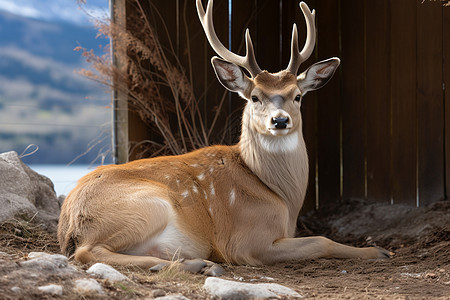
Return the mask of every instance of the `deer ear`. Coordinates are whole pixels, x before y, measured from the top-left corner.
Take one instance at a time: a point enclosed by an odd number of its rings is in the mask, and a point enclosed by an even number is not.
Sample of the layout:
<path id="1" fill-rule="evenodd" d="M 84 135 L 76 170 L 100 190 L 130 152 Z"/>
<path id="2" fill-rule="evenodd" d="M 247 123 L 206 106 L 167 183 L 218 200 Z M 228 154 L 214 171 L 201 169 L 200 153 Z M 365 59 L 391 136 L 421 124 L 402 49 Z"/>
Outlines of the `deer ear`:
<path id="1" fill-rule="evenodd" d="M 316 90 L 322 87 L 331 79 L 340 63 L 339 58 L 331 58 L 326 60 L 318 62 L 309 67 L 306 71 L 300 74 L 297 78 L 298 85 L 304 96 L 307 92 Z"/>
<path id="2" fill-rule="evenodd" d="M 252 84 L 252 80 L 246 76 L 240 68 L 236 65 L 232 63 L 226 61 L 218 57 L 213 57 L 211 60 L 213 67 L 217 77 L 222 85 L 230 91 L 239 93 L 241 96 L 245 96 L 247 94 L 246 92 Z"/>

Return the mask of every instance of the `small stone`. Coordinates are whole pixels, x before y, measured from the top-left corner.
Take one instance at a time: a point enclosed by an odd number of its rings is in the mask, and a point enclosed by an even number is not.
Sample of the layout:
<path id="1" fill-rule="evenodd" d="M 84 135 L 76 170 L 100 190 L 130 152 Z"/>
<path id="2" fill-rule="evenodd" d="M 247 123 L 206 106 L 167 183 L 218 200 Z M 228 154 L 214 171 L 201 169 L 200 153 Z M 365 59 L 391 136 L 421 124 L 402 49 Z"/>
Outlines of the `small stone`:
<path id="1" fill-rule="evenodd" d="M 258 299 L 286 297 L 295 298 L 301 298 L 302 296 L 295 291 L 282 285 L 271 283 L 265 283 L 255 284 L 231 281 L 214 277 L 210 277 L 205 280 L 204 288 L 211 296 L 223 299 L 247 299 L 258 298 Z"/>
<path id="2" fill-rule="evenodd" d="M 163 300 L 188 300 L 190 299 L 180 294 L 176 294 L 174 295 L 169 295 L 161 297 L 159 297 L 156 299 Z"/>
<path id="3" fill-rule="evenodd" d="M 128 280 L 128 278 L 124 275 L 112 267 L 108 265 L 101 263 L 97 263 L 93 265 L 86 271 L 89 274 L 94 275 L 112 282 L 123 281 Z"/>
<path id="4" fill-rule="evenodd" d="M 15 286 L 11 288 L 11 291 L 15 293 L 19 293 L 23 290 L 19 287 Z"/>
<path id="5" fill-rule="evenodd" d="M 102 287 L 96 280 L 91 278 L 92 279 L 79 279 L 75 281 L 75 288 L 74 286 L 75 291 L 81 294 L 92 294 L 90 293 L 104 294 L 103 288 Z"/>
<path id="6" fill-rule="evenodd" d="M 345 270 L 343 270 L 339 273 L 343 274 L 347 274 L 347 271 Z"/>
<path id="7" fill-rule="evenodd" d="M 156 289 L 154 290 L 153 290 L 151 294 L 152 294 L 152 297 L 156 298 L 165 296 L 166 294 L 167 293 L 163 290 L 161 289 Z"/>
<path id="8" fill-rule="evenodd" d="M 62 295 L 63 288 L 61 287 L 63 286 L 57 285 L 52 284 L 50 285 L 38 287 L 39 290 L 45 293 L 51 294 L 54 295 Z"/>
<path id="9" fill-rule="evenodd" d="M 275 281 L 275 279 L 271 277 L 265 276 L 263 276 L 259 279 L 270 281 Z"/>
<path id="10" fill-rule="evenodd" d="M 414 273 L 404 272 L 406 273 L 401 273 L 400 276 L 404 277 L 417 278 L 421 278 L 422 276 L 422 274 L 420 273 Z"/>

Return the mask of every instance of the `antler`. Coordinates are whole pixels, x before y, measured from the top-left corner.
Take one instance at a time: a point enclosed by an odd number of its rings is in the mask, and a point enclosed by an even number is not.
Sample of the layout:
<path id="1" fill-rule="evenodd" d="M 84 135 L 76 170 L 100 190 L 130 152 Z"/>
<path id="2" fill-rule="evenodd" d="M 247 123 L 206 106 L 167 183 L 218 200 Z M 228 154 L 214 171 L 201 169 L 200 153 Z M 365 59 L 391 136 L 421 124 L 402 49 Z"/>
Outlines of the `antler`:
<path id="1" fill-rule="evenodd" d="M 309 58 L 313 51 L 315 44 L 316 35 L 315 26 L 315 12 L 313 9 L 312 13 L 306 3 L 302 2 L 299 5 L 304 15 L 306 23 L 307 29 L 307 36 L 305 44 L 301 52 L 299 52 L 298 41 L 298 35 L 297 28 L 296 24 L 293 25 L 291 45 L 291 57 L 288 66 L 286 70 L 296 75 L 301 64 Z"/>
<path id="2" fill-rule="evenodd" d="M 206 34 L 208 40 L 211 46 L 217 54 L 225 60 L 229 62 L 233 63 L 246 69 L 250 73 L 253 78 L 257 75 L 262 72 L 256 61 L 254 53 L 253 47 L 248 28 L 245 33 L 246 47 L 246 56 L 241 56 L 236 54 L 230 51 L 221 43 L 216 34 L 214 29 L 212 15 L 213 0 L 209 0 L 207 5 L 206 14 L 205 13 L 201 0 L 197 0 L 196 4 L 197 8 L 198 15 L 203 27 Z"/>

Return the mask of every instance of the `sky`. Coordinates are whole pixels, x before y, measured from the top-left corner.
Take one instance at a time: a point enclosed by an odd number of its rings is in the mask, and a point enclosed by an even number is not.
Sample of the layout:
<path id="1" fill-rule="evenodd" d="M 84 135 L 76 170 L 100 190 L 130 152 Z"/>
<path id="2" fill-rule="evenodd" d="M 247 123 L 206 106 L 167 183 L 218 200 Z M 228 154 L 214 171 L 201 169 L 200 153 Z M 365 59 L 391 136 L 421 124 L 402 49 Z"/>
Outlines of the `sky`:
<path id="1" fill-rule="evenodd" d="M 109 9 L 109 0 L 86 0 L 86 4 L 81 6 L 84 9 L 80 9 L 79 4 L 77 0 L 0 0 L 0 9 L 14 14 L 45 21 L 57 21 L 73 23 L 82 25 L 89 21 L 88 15 L 95 17 L 107 17 Z"/>

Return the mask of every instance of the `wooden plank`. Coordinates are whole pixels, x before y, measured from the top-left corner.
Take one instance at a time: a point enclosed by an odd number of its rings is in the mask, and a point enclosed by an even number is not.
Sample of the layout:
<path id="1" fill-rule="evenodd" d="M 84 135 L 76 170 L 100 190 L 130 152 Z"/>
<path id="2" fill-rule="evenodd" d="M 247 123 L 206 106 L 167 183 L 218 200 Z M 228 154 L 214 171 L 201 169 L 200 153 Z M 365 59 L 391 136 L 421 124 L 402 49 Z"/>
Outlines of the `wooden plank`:
<path id="1" fill-rule="evenodd" d="M 391 67 L 391 89 L 390 93 L 391 99 L 391 141 L 392 149 L 391 156 L 392 188 L 392 199 L 394 203 L 405 203 L 413 205 L 416 204 L 417 196 L 417 115 L 416 87 L 417 69 L 416 63 L 417 59 L 416 40 L 416 5 L 415 1 L 403 0 L 397 0 L 390 3 L 391 27 L 391 57 L 390 61 Z"/>
<path id="2" fill-rule="evenodd" d="M 255 38 L 254 43 L 256 55 L 258 63 L 262 70 L 266 70 L 273 73 L 277 72 L 283 68 L 280 64 L 281 51 L 280 50 L 280 34 L 281 30 L 280 25 L 280 2 L 271 0 L 261 0 L 256 2 L 256 21 L 257 29 L 255 33 Z"/>
<path id="3" fill-rule="evenodd" d="M 232 3 L 231 28 L 231 39 L 232 51 L 240 55 L 245 55 L 245 33 L 246 29 L 249 29 L 253 43 L 257 41 L 255 39 L 256 37 L 257 28 L 256 21 L 256 5 L 255 1 L 247 1 L 233 0 Z M 228 123 L 230 127 L 226 140 L 227 143 L 232 144 L 237 143 L 240 135 L 240 129 L 242 110 L 246 103 L 244 99 L 240 98 L 236 93 L 228 93 L 227 98 Z M 256 56 L 257 60 L 259 64 L 259 57 Z M 257 47 L 254 43 L 254 47 L 257 48 Z"/>
<path id="4" fill-rule="evenodd" d="M 347 0 L 341 2 L 342 28 L 342 61 L 341 68 L 343 76 L 342 93 L 342 125 L 343 135 L 342 139 L 343 161 L 343 198 L 365 199 L 365 117 L 364 78 L 365 74 L 364 65 L 364 1 L 356 0 Z"/>
<path id="5" fill-rule="evenodd" d="M 152 139 L 152 135 L 151 131 L 147 125 L 142 119 L 138 112 L 138 108 L 129 97 L 127 107 L 124 106 L 121 108 L 122 112 L 126 110 L 127 115 L 128 135 L 127 151 L 129 156 L 129 160 L 134 160 L 147 157 L 146 149 L 144 145 L 136 146 L 142 141 Z M 126 29 L 142 39 L 143 38 L 138 35 L 143 33 L 136 29 L 138 25 L 135 20 L 141 17 L 141 12 L 136 4 L 126 0 L 126 18 L 127 20 Z M 148 13 L 149 3 L 139 1 L 143 9 Z"/>
<path id="6" fill-rule="evenodd" d="M 367 198 L 372 201 L 383 202 L 390 202 L 391 195 L 390 156 L 391 149 L 390 140 L 391 119 L 390 102 L 390 74 L 389 70 L 390 56 L 389 3 L 392 1 L 384 0 L 377 1 L 377 5 L 371 5 L 371 0 L 366 0 L 366 47 L 366 102 L 367 108 L 366 113 L 367 121 Z"/>
<path id="7" fill-rule="evenodd" d="M 444 138 L 444 122 L 443 83 L 442 67 L 443 49 L 442 39 L 443 35 L 442 3 L 429 1 L 417 4 L 417 77 L 418 91 L 417 95 L 418 109 L 419 177 L 419 204 L 422 206 L 444 199 Z"/>
<path id="8" fill-rule="evenodd" d="M 446 199 L 449 199 L 450 193 L 450 8 L 444 6 L 443 13 L 443 20 L 444 24 L 443 29 L 443 42 L 444 50 L 443 48 L 444 62 L 444 73 L 445 97 L 444 101 L 445 105 L 445 181 L 446 191 L 445 195 Z"/>
<path id="9" fill-rule="evenodd" d="M 113 113 L 113 160 L 115 164 L 120 164 L 128 162 L 129 138 L 128 134 L 129 130 L 128 125 L 128 94 L 117 88 L 112 89 Z M 126 19 L 125 15 L 126 9 L 126 5 L 125 0 L 115 0 L 111 2 L 111 13 L 112 21 L 119 26 L 126 27 Z M 115 52 L 112 57 L 113 61 L 113 65 L 119 70 L 126 70 L 126 57 L 118 57 Z M 114 38 L 111 42 L 112 42 L 113 52 L 116 47 Z M 112 82 L 115 88 L 120 83 L 116 82 Z"/>
<path id="10" fill-rule="evenodd" d="M 236 130 L 236 127 L 240 128 L 240 122 L 232 124 L 233 126 L 226 126 L 230 114 L 233 110 L 226 106 L 233 104 L 227 103 L 224 99 L 223 106 L 220 105 L 223 97 L 230 94 L 220 83 L 217 79 L 211 63 L 211 58 L 217 55 L 205 39 L 204 46 L 206 50 L 206 56 L 205 60 L 204 71 L 206 74 L 204 83 L 205 97 L 205 110 L 208 117 L 206 124 L 208 132 L 212 129 L 209 136 L 209 144 L 221 144 L 225 141 L 222 140 L 223 132 L 224 130 L 228 133 Z M 228 5 L 228 0 L 220 0 L 218 1 L 214 1 L 214 22 L 217 35 L 224 45 L 228 47 L 229 26 Z M 202 29 L 201 36 L 206 37 Z M 210 127 L 214 125 L 214 129 Z"/>
<path id="11" fill-rule="evenodd" d="M 319 207 L 323 207 L 330 203 L 338 202 L 341 198 L 341 186 L 340 163 L 341 152 L 340 137 L 341 108 L 340 89 L 340 73 L 338 70 L 328 84 L 317 92 L 317 104 L 318 108 L 317 112 L 318 132 L 317 136 L 318 142 L 318 175 L 319 197 Z M 318 28 L 317 44 L 318 60 L 321 60 L 340 55 L 339 42 L 340 32 L 339 1 L 327 1 L 329 2 L 318 1 L 316 5 L 317 12 L 316 17 L 316 21 Z"/>
<path id="12" fill-rule="evenodd" d="M 193 127 L 192 133 L 192 139 L 196 140 L 193 136 L 198 131 L 200 136 L 198 141 L 203 140 L 202 128 L 201 124 L 207 118 L 205 97 L 201 97 L 206 94 L 205 86 L 208 79 L 207 75 L 208 65 L 206 39 L 200 22 L 198 18 L 195 6 L 195 1 L 182 0 L 179 5 L 179 29 L 178 27 L 180 53 L 179 54 L 179 59 L 184 68 L 186 76 L 189 78 L 193 88 L 195 96 L 198 102 L 198 108 L 199 114 L 195 118 L 196 113 L 189 114 L 185 114 Z M 185 134 L 186 141 L 189 139 L 189 135 Z"/>

